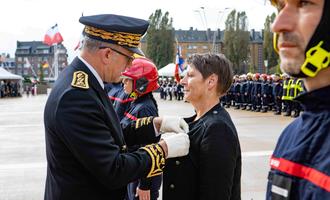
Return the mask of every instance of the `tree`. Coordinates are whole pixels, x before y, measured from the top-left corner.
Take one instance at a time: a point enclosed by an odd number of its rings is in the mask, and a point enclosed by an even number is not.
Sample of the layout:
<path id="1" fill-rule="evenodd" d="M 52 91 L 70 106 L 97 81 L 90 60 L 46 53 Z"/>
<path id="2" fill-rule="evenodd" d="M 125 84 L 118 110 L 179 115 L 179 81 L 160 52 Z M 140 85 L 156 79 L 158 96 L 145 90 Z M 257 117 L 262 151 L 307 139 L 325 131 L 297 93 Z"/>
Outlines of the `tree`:
<path id="1" fill-rule="evenodd" d="M 147 47 L 146 54 L 148 58 L 149 58 L 156 64 L 157 68 L 163 67 L 174 60 L 174 30 L 172 24 L 172 18 L 169 18 L 169 14 L 167 11 L 163 16 L 161 9 L 157 9 L 149 18 L 150 25 L 147 34 L 146 38 L 147 42 Z"/>
<path id="2" fill-rule="evenodd" d="M 278 71 L 270 68 L 277 67 L 278 65 L 279 58 L 273 47 L 273 34 L 271 31 L 271 24 L 273 23 L 276 16 L 274 12 L 272 15 L 267 16 L 264 25 L 264 38 L 263 45 L 264 59 L 268 61 L 268 66 L 267 66 L 269 70 L 267 71 Z"/>
<path id="3" fill-rule="evenodd" d="M 44 72 L 43 65 L 46 63 L 43 62 L 39 64 L 39 81 L 42 82 L 44 81 Z"/>
<path id="4" fill-rule="evenodd" d="M 237 12 L 234 9 L 228 16 L 226 20 L 226 26 L 224 36 L 224 42 L 225 54 L 228 59 L 233 63 L 234 72 L 239 74 L 245 72 L 245 68 L 247 64 L 249 49 L 249 35 L 247 21 L 247 17 L 245 12 Z"/>

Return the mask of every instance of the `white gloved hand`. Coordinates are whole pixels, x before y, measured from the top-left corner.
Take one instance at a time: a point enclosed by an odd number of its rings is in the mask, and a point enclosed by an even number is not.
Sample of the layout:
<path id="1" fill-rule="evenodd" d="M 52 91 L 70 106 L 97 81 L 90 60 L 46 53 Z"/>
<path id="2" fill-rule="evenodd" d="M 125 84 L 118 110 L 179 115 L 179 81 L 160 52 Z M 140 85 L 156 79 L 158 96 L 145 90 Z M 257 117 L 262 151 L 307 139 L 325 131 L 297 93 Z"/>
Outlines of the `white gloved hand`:
<path id="1" fill-rule="evenodd" d="M 172 133 L 167 133 L 163 135 L 165 135 L 165 138 L 162 134 L 162 139 L 166 142 L 167 148 L 168 153 L 167 158 L 179 157 L 187 155 L 189 152 L 190 143 L 189 136 L 185 133 L 176 133 L 178 134 Z"/>
<path id="2" fill-rule="evenodd" d="M 160 132 L 164 133 L 167 132 L 173 132 L 178 133 L 182 132 L 186 133 L 189 131 L 189 127 L 187 123 L 182 119 L 184 118 L 173 116 L 163 116 L 162 118 L 162 122 L 160 128 Z"/>
<path id="3" fill-rule="evenodd" d="M 169 132 L 161 134 L 161 139 L 163 139 L 170 136 L 177 134 L 177 133 L 172 132 Z"/>

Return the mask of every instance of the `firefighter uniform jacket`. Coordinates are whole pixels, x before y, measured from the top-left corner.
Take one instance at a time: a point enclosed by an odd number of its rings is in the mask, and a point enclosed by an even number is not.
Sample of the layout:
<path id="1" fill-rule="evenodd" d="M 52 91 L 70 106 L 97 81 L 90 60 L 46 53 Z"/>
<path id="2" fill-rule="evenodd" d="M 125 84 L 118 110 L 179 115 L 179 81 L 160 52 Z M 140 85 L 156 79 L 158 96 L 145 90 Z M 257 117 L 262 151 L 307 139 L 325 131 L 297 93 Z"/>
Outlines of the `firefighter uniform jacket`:
<path id="1" fill-rule="evenodd" d="M 295 100 L 299 101 L 304 108 L 305 112 L 284 130 L 279 139 L 270 162 L 271 168 L 268 179 L 268 184 L 266 197 L 268 200 L 283 199 L 313 199 L 317 200 L 330 199 L 330 122 L 330 86 L 300 95 Z"/>
<path id="2" fill-rule="evenodd" d="M 120 124 L 121 124 L 124 134 L 126 142 L 130 151 L 134 151 L 140 147 L 140 145 L 133 145 L 138 143 L 145 144 L 144 139 L 145 139 L 144 135 L 137 135 L 137 133 L 135 137 L 130 137 L 130 131 L 126 132 L 127 127 L 130 129 L 131 124 L 139 118 L 151 116 L 158 116 L 158 111 L 156 106 L 152 99 L 152 93 L 148 93 L 144 95 L 137 98 L 136 100 L 132 101 L 128 109 L 124 112 L 124 116 L 121 120 Z M 158 191 L 159 191 L 161 185 L 162 175 L 149 178 L 141 178 L 138 182 L 130 184 L 129 189 L 131 193 L 135 195 L 136 190 L 135 186 L 137 185 L 140 189 L 145 190 L 150 190 L 151 199 L 157 199 L 159 195 Z M 161 136 L 155 138 L 154 142 L 158 142 Z"/>
<path id="3" fill-rule="evenodd" d="M 193 121 L 196 116 L 185 119 L 189 126 L 189 130 L 190 145 L 189 154 L 186 156 L 167 160 L 163 177 L 163 200 L 220 200 L 224 199 L 229 200 L 236 200 L 240 199 L 241 155 L 240 146 L 235 126 L 226 110 L 218 104 L 196 121 Z"/>
<path id="4" fill-rule="evenodd" d="M 152 169 L 152 160 L 147 151 L 141 149 L 133 153 L 126 153 L 126 148 L 123 134 L 116 114 L 106 93 L 100 85 L 94 75 L 80 59 L 75 58 L 73 62 L 60 74 L 47 101 L 44 113 L 47 164 L 47 173 L 45 195 L 45 200 L 70 200 L 74 199 L 85 200 L 95 199 L 100 200 L 118 199 L 123 200 L 125 195 L 127 183 L 138 178 L 147 176 L 149 170 Z M 132 136 L 136 132 L 145 131 L 146 139 L 154 137 L 153 127 L 152 122 L 133 131 Z"/>

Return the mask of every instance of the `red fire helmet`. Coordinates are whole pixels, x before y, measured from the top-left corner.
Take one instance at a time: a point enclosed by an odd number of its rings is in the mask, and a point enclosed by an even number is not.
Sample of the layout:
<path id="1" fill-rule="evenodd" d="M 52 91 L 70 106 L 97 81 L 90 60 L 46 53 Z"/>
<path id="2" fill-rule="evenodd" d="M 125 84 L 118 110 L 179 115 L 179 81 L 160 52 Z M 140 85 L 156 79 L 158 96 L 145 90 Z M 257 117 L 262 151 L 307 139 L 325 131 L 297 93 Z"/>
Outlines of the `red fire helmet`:
<path id="1" fill-rule="evenodd" d="M 132 61 L 132 66 L 122 73 L 122 76 L 125 77 L 129 78 L 133 80 L 133 92 L 135 92 L 140 96 L 147 93 L 151 92 L 159 88 L 158 79 L 158 72 L 156 67 L 154 63 L 149 60 L 145 58 L 137 58 Z"/>

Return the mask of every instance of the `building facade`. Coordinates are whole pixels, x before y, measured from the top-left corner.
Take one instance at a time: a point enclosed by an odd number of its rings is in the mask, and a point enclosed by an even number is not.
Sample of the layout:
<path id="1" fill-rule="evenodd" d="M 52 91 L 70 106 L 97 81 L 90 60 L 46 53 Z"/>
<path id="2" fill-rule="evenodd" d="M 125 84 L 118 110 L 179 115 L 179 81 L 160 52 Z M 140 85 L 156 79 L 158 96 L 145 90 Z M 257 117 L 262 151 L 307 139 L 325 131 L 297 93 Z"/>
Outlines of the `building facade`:
<path id="1" fill-rule="evenodd" d="M 0 56 L 0 67 L 1 67 L 12 73 L 15 73 L 16 65 L 15 58 L 11 58 L 8 54 L 2 53 Z"/>
<path id="2" fill-rule="evenodd" d="M 55 50 L 55 46 L 49 46 L 45 45 L 42 41 L 17 41 L 17 47 L 15 53 L 15 61 L 16 63 L 15 74 L 29 76 L 39 77 L 42 69 L 45 78 L 54 77 L 54 70 L 55 62 L 54 64 Z M 57 45 L 58 63 L 58 68 L 59 72 L 63 70 L 68 64 L 67 57 L 68 59 L 67 49 L 61 44 Z"/>
<path id="3" fill-rule="evenodd" d="M 188 30 L 175 30 L 174 33 L 177 40 L 181 48 L 181 52 L 184 59 L 188 58 L 191 54 L 198 53 L 206 53 L 210 52 L 217 53 L 224 53 L 224 32 L 219 29 L 215 31 L 211 31 L 210 29 L 202 31 L 195 29 L 191 28 Z M 248 70 L 248 65 L 254 69 L 252 70 L 261 73 L 265 72 L 265 69 L 263 55 L 263 32 L 255 31 L 253 28 L 250 32 L 250 55 L 248 55 L 249 59 L 245 64 L 246 73 Z M 147 48 L 146 37 L 144 37 L 141 43 L 141 48 L 145 53 Z M 177 43 L 173 44 L 174 51 L 176 54 L 176 44 Z"/>
<path id="4" fill-rule="evenodd" d="M 263 32 L 258 32 L 253 29 L 250 32 L 250 64 L 252 68 L 253 66 L 254 71 L 261 73 L 265 73 L 266 71 L 264 63 L 263 48 Z"/>

